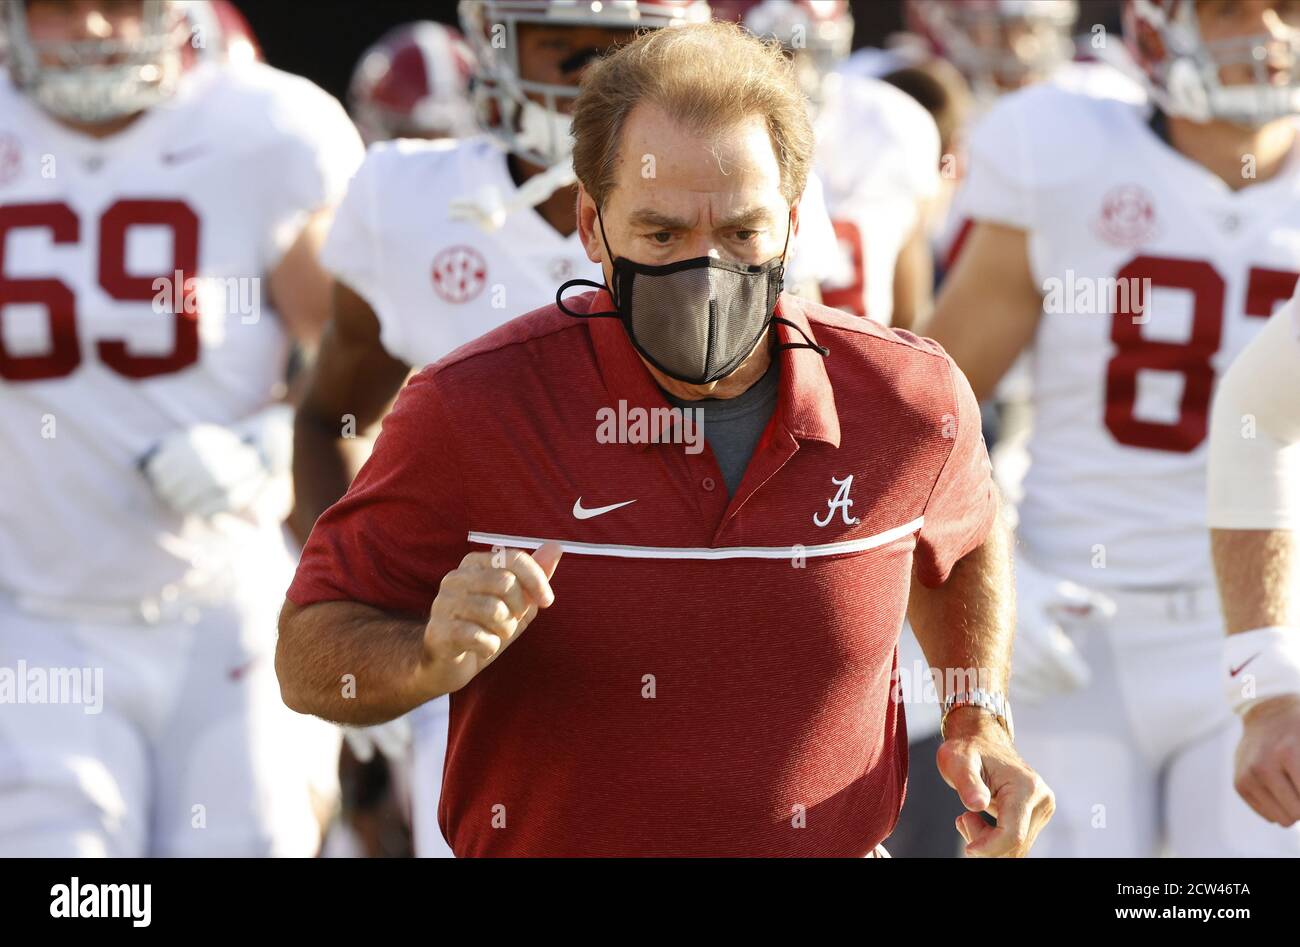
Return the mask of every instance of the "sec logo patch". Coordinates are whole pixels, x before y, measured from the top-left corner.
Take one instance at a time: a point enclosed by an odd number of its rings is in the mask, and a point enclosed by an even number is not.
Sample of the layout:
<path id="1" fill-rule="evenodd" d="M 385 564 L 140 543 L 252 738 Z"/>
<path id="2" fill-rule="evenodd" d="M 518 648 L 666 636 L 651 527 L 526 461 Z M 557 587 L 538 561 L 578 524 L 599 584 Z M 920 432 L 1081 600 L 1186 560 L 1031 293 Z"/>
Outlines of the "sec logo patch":
<path id="1" fill-rule="evenodd" d="M 1094 222 L 1094 230 L 1100 238 L 1111 245 L 1128 248 L 1138 246 L 1150 240 L 1156 235 L 1158 228 L 1153 196 L 1146 189 L 1138 185 L 1123 185 L 1111 189 L 1104 197 L 1100 211 Z"/>
<path id="2" fill-rule="evenodd" d="M 434 258 L 432 266 L 432 277 L 434 288 L 440 297 L 453 304 L 465 303 L 478 296 L 486 285 L 486 261 L 478 251 L 469 246 L 454 246 L 442 251 Z"/>

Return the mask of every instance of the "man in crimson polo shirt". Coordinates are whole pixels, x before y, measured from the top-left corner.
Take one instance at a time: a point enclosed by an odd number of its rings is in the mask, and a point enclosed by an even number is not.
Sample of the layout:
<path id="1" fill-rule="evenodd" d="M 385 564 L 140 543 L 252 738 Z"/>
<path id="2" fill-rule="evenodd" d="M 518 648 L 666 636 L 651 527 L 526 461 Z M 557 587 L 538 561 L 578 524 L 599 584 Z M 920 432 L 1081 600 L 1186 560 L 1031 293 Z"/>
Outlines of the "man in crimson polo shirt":
<path id="1" fill-rule="evenodd" d="M 905 721 L 891 686 L 898 633 L 908 609 L 933 668 L 977 668 L 994 692 L 1004 689 L 1010 646 L 1010 566 L 974 399 L 962 374 L 934 343 L 789 296 L 780 296 L 772 323 L 734 369 L 708 382 L 663 369 L 689 332 L 665 339 L 645 323 L 647 293 L 676 313 L 726 309 L 722 285 L 640 271 L 631 286 L 612 280 L 614 258 L 711 275 L 708 260 L 757 265 L 779 259 L 797 216 L 812 144 L 798 87 L 780 55 L 727 24 L 713 23 L 648 33 L 590 68 L 573 115 L 580 227 L 587 249 L 622 298 L 601 290 L 565 302 L 578 317 L 625 310 L 628 318 L 575 318 L 554 305 L 516 319 L 426 369 L 405 388 L 351 491 L 316 523 L 283 613 L 277 663 L 286 702 L 293 708 L 350 724 L 376 724 L 451 692 L 451 731 L 439 822 L 456 855 L 868 855 L 891 832 L 901 806 L 907 769 Z M 1051 793 L 1013 750 L 1007 720 L 971 703 L 952 710 L 938 764 L 969 810 L 957 823 L 972 855 L 1023 855 L 1052 810 Z M 691 448 L 693 425 L 668 416 L 670 404 L 701 418 L 707 449 Z M 720 321 L 707 335 L 711 347 L 725 344 L 730 329 Z M 718 296 L 694 300 L 683 287 L 711 285 Z"/>

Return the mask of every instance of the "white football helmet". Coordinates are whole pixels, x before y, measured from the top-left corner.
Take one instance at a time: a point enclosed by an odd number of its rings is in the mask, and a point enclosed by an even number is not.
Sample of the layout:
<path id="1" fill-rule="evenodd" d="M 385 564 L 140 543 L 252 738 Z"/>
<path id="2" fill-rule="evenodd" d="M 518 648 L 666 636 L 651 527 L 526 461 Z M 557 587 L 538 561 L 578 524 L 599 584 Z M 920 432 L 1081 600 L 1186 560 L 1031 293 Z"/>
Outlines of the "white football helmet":
<path id="1" fill-rule="evenodd" d="M 3 5 L 6 65 L 15 84 L 51 115 L 80 123 L 100 124 L 150 108 L 172 95 L 183 70 L 192 27 L 182 4 L 176 0 L 141 0 L 142 37 L 131 41 L 116 38 L 50 42 L 36 42 L 28 32 L 26 2 L 11 0 Z"/>
<path id="2" fill-rule="evenodd" d="M 366 143 L 402 137 L 459 138 L 474 134 L 476 127 L 468 89 L 474 69 L 473 53 L 456 30 L 433 21 L 418 21 L 393 28 L 364 52 L 353 72 L 348 94 L 349 109 Z"/>
<path id="3" fill-rule="evenodd" d="M 848 0 L 711 0 L 710 6 L 716 19 L 738 22 L 757 37 L 778 41 L 794 59 L 798 77 L 806 95 L 814 105 L 820 105 L 824 97 L 826 80 L 848 56 L 852 49 L 854 21 Z"/>
<path id="4" fill-rule="evenodd" d="M 1166 113 L 1198 121 L 1222 120 L 1249 126 L 1260 126 L 1278 118 L 1300 112 L 1300 31 L 1278 20 L 1272 32 L 1215 41 L 1203 40 L 1193 0 L 1127 0 L 1124 10 L 1124 38 L 1132 58 L 1142 70 L 1152 98 Z M 1226 85 L 1221 79 L 1221 69 L 1234 66 L 1250 66 L 1254 80 L 1245 83 Z"/>
<path id="5" fill-rule="evenodd" d="M 1046 76 L 1075 56 L 1071 32 L 1079 11 L 1075 0 L 907 0 L 905 10 L 909 30 L 924 39 L 935 54 L 951 62 L 967 79 L 976 95 L 989 99 L 1006 90 Z"/>
<path id="6" fill-rule="evenodd" d="M 572 149 L 569 116 L 558 108 L 560 101 L 576 98 L 578 87 L 523 80 L 518 63 L 517 29 L 520 24 L 594 26 L 616 30 L 633 30 L 709 20 L 709 4 L 703 0 L 502 0 L 460 0 L 459 13 L 462 31 L 475 55 L 477 69 L 473 85 L 475 108 L 481 126 L 508 150 L 526 161 L 548 168 L 569 160 Z"/>

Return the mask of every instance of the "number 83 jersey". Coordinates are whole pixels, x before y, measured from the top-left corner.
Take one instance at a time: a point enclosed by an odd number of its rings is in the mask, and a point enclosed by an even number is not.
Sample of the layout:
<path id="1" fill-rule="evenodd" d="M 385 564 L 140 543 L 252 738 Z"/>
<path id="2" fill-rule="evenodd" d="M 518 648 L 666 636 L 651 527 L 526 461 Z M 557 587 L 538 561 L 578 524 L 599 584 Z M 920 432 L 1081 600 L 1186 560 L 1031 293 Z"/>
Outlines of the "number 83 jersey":
<path id="1" fill-rule="evenodd" d="M 268 525 L 184 520 L 165 509 L 138 468 L 142 457 L 169 434 L 199 423 L 229 425 L 266 407 L 283 381 L 289 340 L 265 294 L 267 279 L 313 212 L 337 201 L 362 155 L 360 141 L 339 104 L 309 81 L 260 65 L 200 68 L 187 75 L 176 95 L 103 140 L 75 133 L 56 123 L 0 77 L 0 454 L 0 589 L 34 597 L 99 602 L 167 595 L 166 586 L 195 581 L 220 558 L 238 557 L 249 527 L 270 536 Z"/>
<path id="2" fill-rule="evenodd" d="M 1149 105 L 1082 95 L 1044 84 L 1005 98 L 972 133 L 966 199 L 972 218 L 1025 230 L 1032 274 L 1043 297 L 1043 313 L 1032 347 L 1034 416 L 1020 518 L 1020 539 L 1029 556 L 1056 573 L 1087 585 L 1144 587 L 1213 582 L 1205 518 L 1205 479 L 1209 409 L 1217 380 L 1277 307 L 1292 295 L 1300 268 L 1300 166 L 1295 152 L 1269 181 L 1253 181 L 1253 157 L 1242 156 L 1243 188 L 1232 190 L 1212 172 L 1177 152 L 1151 128 Z"/>

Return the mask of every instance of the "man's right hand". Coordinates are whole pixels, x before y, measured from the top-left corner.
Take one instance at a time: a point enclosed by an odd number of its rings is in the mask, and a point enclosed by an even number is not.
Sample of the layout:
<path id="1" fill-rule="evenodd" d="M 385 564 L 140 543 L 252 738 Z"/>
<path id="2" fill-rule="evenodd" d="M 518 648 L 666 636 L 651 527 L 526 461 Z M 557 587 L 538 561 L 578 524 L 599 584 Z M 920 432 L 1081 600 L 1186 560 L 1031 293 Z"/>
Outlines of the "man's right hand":
<path id="1" fill-rule="evenodd" d="M 500 655 L 531 623 L 540 609 L 549 607 L 555 600 L 549 581 L 563 552 L 560 544 L 549 541 L 532 554 L 512 548 L 467 554 L 458 567 L 443 578 L 424 633 L 424 649 L 439 693 L 458 691 Z"/>
<path id="2" fill-rule="evenodd" d="M 1243 714 L 1243 734 L 1236 750 L 1234 784 L 1238 793 L 1260 816 L 1277 825 L 1289 827 L 1300 821 L 1300 695 L 1285 695 L 1262 701 Z"/>

